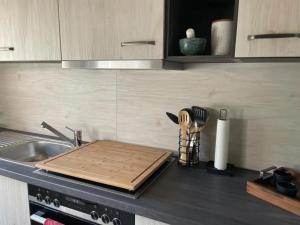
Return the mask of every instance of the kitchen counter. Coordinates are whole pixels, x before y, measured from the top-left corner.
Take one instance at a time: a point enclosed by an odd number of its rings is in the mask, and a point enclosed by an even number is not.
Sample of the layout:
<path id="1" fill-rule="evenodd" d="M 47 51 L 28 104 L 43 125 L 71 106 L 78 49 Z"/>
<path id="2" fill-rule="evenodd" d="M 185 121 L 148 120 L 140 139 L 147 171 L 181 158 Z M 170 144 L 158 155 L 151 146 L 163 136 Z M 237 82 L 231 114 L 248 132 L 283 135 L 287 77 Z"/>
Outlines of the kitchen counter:
<path id="1" fill-rule="evenodd" d="M 300 224 L 300 217 L 296 216 L 253 197 L 246 193 L 246 180 L 255 178 L 258 174 L 257 172 L 241 169 L 237 169 L 235 177 L 225 177 L 206 173 L 203 165 L 198 168 L 191 168 L 189 169 L 179 168 L 175 162 L 150 186 L 140 198 L 136 199 L 132 199 L 110 193 L 100 191 L 91 187 L 50 177 L 46 179 L 41 175 L 34 172 L 35 168 L 3 160 L 0 159 L 0 175 L 5 176 L 28 183 L 36 185 L 80 198 L 126 211 L 159 221 L 174 225 L 247 225 L 255 224 L 272 225 L 277 225 Z"/>

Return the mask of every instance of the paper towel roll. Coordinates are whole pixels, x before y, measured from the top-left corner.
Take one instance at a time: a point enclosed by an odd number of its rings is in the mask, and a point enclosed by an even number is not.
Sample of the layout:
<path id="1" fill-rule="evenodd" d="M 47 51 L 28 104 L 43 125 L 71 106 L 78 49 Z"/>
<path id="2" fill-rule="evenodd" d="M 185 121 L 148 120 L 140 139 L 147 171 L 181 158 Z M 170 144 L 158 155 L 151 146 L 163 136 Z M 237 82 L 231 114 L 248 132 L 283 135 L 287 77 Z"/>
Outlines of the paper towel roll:
<path id="1" fill-rule="evenodd" d="M 224 120 L 218 119 L 217 126 L 216 140 L 215 151 L 215 156 L 214 167 L 219 170 L 226 170 L 227 168 L 228 157 L 229 135 L 229 129 L 230 123 L 228 119 Z"/>

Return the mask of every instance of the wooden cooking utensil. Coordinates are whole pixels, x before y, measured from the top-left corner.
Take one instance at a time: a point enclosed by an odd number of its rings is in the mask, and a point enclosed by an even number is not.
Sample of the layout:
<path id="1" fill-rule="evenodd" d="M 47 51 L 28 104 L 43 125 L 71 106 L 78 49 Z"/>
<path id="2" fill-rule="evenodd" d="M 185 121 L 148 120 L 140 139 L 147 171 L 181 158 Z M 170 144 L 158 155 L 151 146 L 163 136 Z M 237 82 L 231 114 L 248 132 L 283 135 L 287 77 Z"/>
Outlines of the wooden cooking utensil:
<path id="1" fill-rule="evenodd" d="M 188 148 L 187 141 L 188 131 L 191 126 L 192 122 L 192 111 L 189 109 L 184 109 L 179 112 L 179 114 L 178 119 L 180 127 L 181 133 L 181 146 L 180 157 L 179 161 L 182 165 L 186 165 L 188 160 L 189 155 L 188 154 Z"/>

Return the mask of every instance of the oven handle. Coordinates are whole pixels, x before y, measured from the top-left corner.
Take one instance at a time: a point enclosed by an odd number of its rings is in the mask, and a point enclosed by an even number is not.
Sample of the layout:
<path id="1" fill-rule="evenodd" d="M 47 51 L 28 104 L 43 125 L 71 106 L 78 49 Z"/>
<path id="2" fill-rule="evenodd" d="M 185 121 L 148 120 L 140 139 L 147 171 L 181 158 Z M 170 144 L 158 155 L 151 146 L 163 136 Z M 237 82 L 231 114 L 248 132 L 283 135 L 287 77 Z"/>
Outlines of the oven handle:
<path id="1" fill-rule="evenodd" d="M 38 216 L 34 214 L 32 215 L 30 216 L 32 217 L 30 217 L 32 221 L 34 221 L 40 224 L 44 224 L 46 220 L 45 218 Z"/>
<path id="2" fill-rule="evenodd" d="M 43 217 L 42 217 L 44 214 L 45 213 L 41 211 L 37 211 L 36 213 L 31 215 L 30 218 L 31 220 L 36 222 L 40 224 L 44 224 L 45 223 L 47 219 L 46 219 Z M 60 223 L 59 222 L 52 220 L 58 224 L 62 224 Z"/>

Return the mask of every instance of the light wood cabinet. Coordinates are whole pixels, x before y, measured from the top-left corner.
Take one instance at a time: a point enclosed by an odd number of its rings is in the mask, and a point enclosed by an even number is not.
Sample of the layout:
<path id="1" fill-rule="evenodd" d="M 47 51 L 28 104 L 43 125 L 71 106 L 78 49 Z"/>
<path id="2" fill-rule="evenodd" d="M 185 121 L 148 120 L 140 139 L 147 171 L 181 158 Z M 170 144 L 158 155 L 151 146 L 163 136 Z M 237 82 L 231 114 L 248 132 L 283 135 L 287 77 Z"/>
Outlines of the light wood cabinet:
<path id="1" fill-rule="evenodd" d="M 130 59 L 162 59 L 164 56 L 163 41 L 164 43 L 164 0 L 59 0 L 59 7 L 61 34 L 61 38 L 62 56 L 63 60 L 107 60 Z"/>
<path id="2" fill-rule="evenodd" d="M 121 59 L 163 59 L 164 57 L 164 0 L 119 0 L 118 15 L 120 27 L 120 44 L 128 42 L 132 44 L 121 47 Z"/>
<path id="3" fill-rule="evenodd" d="M 117 14 L 115 8 L 118 8 L 117 0 L 59 0 L 59 9 L 60 19 L 61 37 L 62 59 L 65 60 L 96 60 L 119 59 L 120 52 L 118 31 Z"/>
<path id="4" fill-rule="evenodd" d="M 300 34 L 300 0 L 239 0 L 238 24 L 237 28 L 236 47 L 235 57 L 300 57 L 300 39 L 298 35 Z"/>
<path id="5" fill-rule="evenodd" d="M 168 225 L 168 224 L 157 221 L 150 219 L 137 215 L 135 217 L 135 225 Z"/>
<path id="6" fill-rule="evenodd" d="M 57 61 L 61 60 L 59 33 L 58 8 L 57 0 L 0 0 L 0 25 L 1 29 L 0 34 L 0 61 Z"/>
<path id="7" fill-rule="evenodd" d="M 0 176 L 0 225 L 30 225 L 30 214 L 29 210 L 28 191 L 27 184 L 22 182 L 11 179 L 6 177 Z"/>

